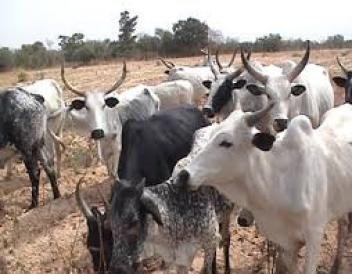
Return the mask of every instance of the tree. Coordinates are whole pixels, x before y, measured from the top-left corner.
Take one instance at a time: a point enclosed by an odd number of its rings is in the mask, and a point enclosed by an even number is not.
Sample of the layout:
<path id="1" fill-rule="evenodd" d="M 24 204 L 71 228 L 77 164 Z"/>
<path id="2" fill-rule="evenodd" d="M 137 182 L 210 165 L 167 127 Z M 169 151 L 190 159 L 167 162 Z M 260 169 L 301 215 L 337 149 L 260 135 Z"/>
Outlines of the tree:
<path id="1" fill-rule="evenodd" d="M 173 33 L 167 30 L 164 30 L 160 28 L 156 28 L 155 31 L 155 35 L 160 41 L 160 43 L 159 54 L 164 55 L 164 56 L 175 52 L 176 47 L 174 43 L 174 37 Z"/>
<path id="2" fill-rule="evenodd" d="M 138 16 L 135 16 L 131 18 L 130 17 L 129 11 L 125 11 L 120 13 L 119 28 L 119 35 L 118 48 L 119 52 L 124 53 L 125 53 L 132 50 L 137 36 L 135 35 L 134 34 L 137 23 Z"/>
<path id="3" fill-rule="evenodd" d="M 1 48 L 0 49 L 0 72 L 10 70 L 13 68 L 15 60 L 14 54 L 9 48 L 5 47 Z"/>
<path id="4" fill-rule="evenodd" d="M 328 36 L 326 43 L 329 48 L 340 48 L 344 47 L 344 41 L 345 43 L 344 37 L 343 35 L 337 34 L 338 35 Z"/>
<path id="5" fill-rule="evenodd" d="M 84 43 L 83 38 L 84 40 L 84 34 L 80 33 L 75 33 L 71 36 L 60 35 L 58 38 L 60 40 L 58 44 L 61 48 L 62 51 L 64 52 L 65 60 L 70 61 L 74 61 L 75 51 L 81 47 Z"/>
<path id="6" fill-rule="evenodd" d="M 208 27 L 206 23 L 201 23 L 198 19 L 190 17 L 189 19 L 179 21 L 173 25 L 174 39 L 176 45 L 178 50 L 183 53 L 188 55 L 192 55 L 199 54 L 199 50 L 207 45 L 208 41 Z"/>
<path id="7" fill-rule="evenodd" d="M 276 52 L 280 50 L 281 48 L 282 40 L 282 36 L 281 38 L 280 34 L 274 34 L 270 33 L 267 37 L 267 35 L 256 39 L 255 45 L 254 46 L 256 50 L 267 52 Z"/>

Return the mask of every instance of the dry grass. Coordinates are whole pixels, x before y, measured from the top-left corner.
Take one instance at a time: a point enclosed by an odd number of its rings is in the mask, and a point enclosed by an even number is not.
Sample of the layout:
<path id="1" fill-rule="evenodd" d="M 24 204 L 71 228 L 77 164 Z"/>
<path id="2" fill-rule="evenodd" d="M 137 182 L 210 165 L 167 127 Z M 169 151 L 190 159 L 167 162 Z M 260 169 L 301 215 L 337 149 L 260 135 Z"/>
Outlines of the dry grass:
<path id="1" fill-rule="evenodd" d="M 90 257 L 85 247 L 86 225 L 84 219 L 76 208 L 72 194 L 80 176 L 86 173 L 87 181 L 83 190 L 88 198 L 96 204 L 99 200 L 95 186 L 99 184 L 108 192 L 110 182 L 105 181 L 107 174 L 104 166 L 85 167 L 92 161 L 93 154 L 87 149 L 88 145 L 86 139 L 66 133 L 64 140 L 68 147 L 64 160 L 64 168 L 60 182 L 60 187 L 63 197 L 56 201 L 52 200 L 51 187 L 47 184 L 42 184 L 40 193 L 41 205 L 38 209 L 25 213 L 25 208 L 30 204 L 30 187 L 23 165 L 17 163 L 15 173 L 17 177 L 9 181 L 2 179 L 0 185 L 0 273 L 91 273 Z M 264 238 L 259 237 L 253 229 L 248 230 L 233 228 L 232 250 L 236 268 L 236 273 L 252 273 L 262 257 L 261 247 Z M 73 85 L 82 90 L 96 90 L 108 88 L 113 83 L 116 76 L 120 74 L 121 64 L 110 63 L 106 64 L 67 70 L 67 77 Z M 164 72 L 165 67 L 156 60 L 141 62 L 128 62 L 128 76 L 120 92 L 139 83 L 150 84 L 156 84 L 166 79 Z M 312 51 L 311 61 L 323 65 L 328 68 L 332 75 L 341 74 L 335 61 L 335 57 L 338 53 L 348 65 L 352 63 L 352 52 L 348 50 Z M 320 271 L 324 272 L 330 267 L 334 248 L 336 227 L 332 224 L 327 231 L 323 250 L 321 254 Z M 267 64 L 278 63 L 282 60 L 287 59 L 300 60 L 302 52 L 284 52 L 272 54 L 255 54 L 251 57 Z M 24 72 L 29 81 L 45 78 L 52 78 L 61 83 L 60 79 L 59 68 Z M 17 82 L 19 71 L 14 71 L 0 74 L 0 87 L 14 86 Z M 203 57 L 172 59 L 177 64 L 197 64 Z M 199 273 L 202 261 L 199 255 L 195 260 L 193 273 Z M 336 89 L 337 103 L 341 103 L 343 93 L 342 89 Z M 260 272 L 265 273 L 265 264 L 259 264 Z M 65 98 L 69 100 L 73 95 L 65 90 Z M 0 171 L 1 178 L 5 177 L 5 171 Z M 230 55 L 220 57 L 228 60 Z M 161 271 L 156 271 L 152 273 L 161 273 Z M 221 255 L 218 260 L 222 262 Z"/>

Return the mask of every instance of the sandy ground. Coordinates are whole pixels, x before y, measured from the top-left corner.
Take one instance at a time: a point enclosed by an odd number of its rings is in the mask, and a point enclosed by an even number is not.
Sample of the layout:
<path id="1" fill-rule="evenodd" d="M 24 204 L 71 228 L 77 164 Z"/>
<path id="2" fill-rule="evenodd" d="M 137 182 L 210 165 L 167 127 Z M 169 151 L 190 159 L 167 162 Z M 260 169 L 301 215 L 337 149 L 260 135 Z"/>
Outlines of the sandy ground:
<path id="1" fill-rule="evenodd" d="M 107 194 L 110 188 L 111 181 L 107 180 L 107 173 L 105 167 L 98 165 L 95 159 L 94 150 L 89 150 L 87 140 L 65 131 L 64 141 L 68 148 L 64 158 L 62 176 L 59 181 L 62 198 L 53 201 L 50 185 L 46 183 L 46 178 L 42 177 L 40 193 L 40 206 L 26 214 L 25 210 L 30 202 L 30 184 L 22 164 L 18 162 L 15 166 L 13 178 L 7 180 L 5 171 L 0 169 L 0 273 L 92 273 L 89 253 L 85 247 L 86 233 L 86 224 L 84 218 L 77 209 L 73 195 L 76 184 L 81 176 L 85 176 L 85 183 L 82 189 L 85 196 L 92 204 L 101 205 L 101 200 L 96 196 L 98 186 Z M 235 273 L 268 273 L 267 252 L 263 244 L 264 240 L 254 229 L 240 229 L 233 225 L 232 251 L 235 268 Z M 75 69 L 67 69 L 67 77 L 73 85 L 82 90 L 96 90 L 108 88 L 113 82 L 116 75 L 120 75 L 121 63 L 109 63 Z M 150 84 L 155 84 L 167 79 L 164 73 L 165 67 L 156 60 L 138 62 L 128 62 L 128 76 L 120 92 L 139 83 Z M 352 50 L 333 50 L 328 51 L 312 51 L 311 62 L 322 64 L 328 68 L 332 75 L 340 74 L 339 70 L 335 61 L 335 56 L 339 53 L 347 64 L 352 64 Z M 319 273 L 327 273 L 332 263 L 335 247 L 336 224 L 332 223 L 326 230 L 319 266 Z M 303 53 L 297 52 L 286 52 L 273 54 L 255 54 L 251 57 L 267 64 L 274 63 L 287 59 L 298 60 Z M 60 82 L 59 67 L 36 71 L 26 71 L 29 81 L 44 78 L 54 78 Z M 19 71 L 0 74 L 0 87 L 6 87 L 16 84 Z M 201 57 L 173 59 L 176 64 L 195 64 L 200 61 Z M 199 273 L 202 265 L 201 253 L 195 260 L 191 273 Z M 336 104 L 341 104 L 343 97 L 343 90 L 336 88 Z M 156 265 L 150 264 L 148 273 L 163 273 Z M 223 263 L 222 254 L 218 251 L 218 261 L 221 269 Z M 73 96 L 69 91 L 65 91 L 65 98 L 69 101 Z M 231 56 L 222 56 L 223 61 Z"/>

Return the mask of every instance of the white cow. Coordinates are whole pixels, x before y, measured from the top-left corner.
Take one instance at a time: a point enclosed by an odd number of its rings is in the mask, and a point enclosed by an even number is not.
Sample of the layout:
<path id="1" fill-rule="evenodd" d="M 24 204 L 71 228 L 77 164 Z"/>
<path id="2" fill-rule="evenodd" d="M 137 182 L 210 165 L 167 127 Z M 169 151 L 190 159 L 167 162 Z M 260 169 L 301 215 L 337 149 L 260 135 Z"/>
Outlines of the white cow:
<path id="1" fill-rule="evenodd" d="M 172 62 L 161 59 L 164 65 L 169 69 L 164 72 L 169 75 L 167 81 L 182 80 L 188 80 L 193 86 L 194 94 L 194 98 L 198 106 L 202 99 L 209 91 L 203 86 L 202 82 L 206 80 L 213 80 L 214 76 L 209 66 L 200 66 L 196 67 L 182 66 L 175 66 Z"/>
<path id="2" fill-rule="evenodd" d="M 328 72 L 325 68 L 314 64 L 307 64 L 309 59 L 310 50 L 309 41 L 308 41 L 305 55 L 297 65 L 292 61 L 287 61 L 281 75 L 267 73 L 263 73 L 252 66 L 244 56 L 243 50 L 241 50 L 241 57 L 243 65 L 252 76 L 264 86 L 260 86 L 256 84 L 247 85 L 247 89 L 254 95 L 259 95 L 266 94 L 270 99 L 278 101 L 270 113 L 270 124 L 272 124 L 275 131 L 279 132 L 287 128 L 288 120 L 300 114 L 308 116 L 311 120 L 314 128 L 319 126 L 323 114 L 334 106 L 334 95 Z"/>
<path id="3" fill-rule="evenodd" d="M 304 267 L 304 274 L 315 274 L 324 229 L 329 221 L 335 219 L 352 210 L 352 184 L 351 180 L 352 172 L 350 165 L 352 158 L 352 106 L 347 104 L 330 110 L 326 114 L 325 119 L 319 128 L 314 129 L 310 120 L 307 116 L 301 115 L 294 118 L 291 122 L 286 131 L 278 134 L 276 142 L 274 137 L 265 133 L 259 133 L 253 126 L 269 112 L 275 104 L 271 103 L 265 108 L 255 113 L 244 113 L 240 111 L 234 111 L 226 120 L 222 122 L 212 136 L 210 141 L 204 148 L 179 175 L 179 181 L 194 189 L 203 184 L 212 185 L 234 202 L 249 209 L 252 213 L 261 231 L 271 240 L 280 245 L 283 249 L 282 259 L 288 269 L 285 273 L 294 273 L 298 268 L 297 261 L 299 248 L 306 246 L 306 259 Z"/>
<path id="4" fill-rule="evenodd" d="M 65 104 L 63 98 L 63 92 L 61 88 L 58 83 L 54 80 L 50 79 L 42 79 L 44 80 L 39 80 L 29 85 L 23 85 L 18 87 L 32 94 L 39 95 L 44 98 L 44 106 L 46 107 L 47 113 L 49 118 L 47 123 L 49 132 L 50 133 L 45 135 L 47 136 L 45 141 L 46 143 L 45 147 L 50 155 L 53 155 L 53 159 L 56 159 L 56 168 L 57 176 L 60 177 L 61 169 L 61 153 L 60 146 L 64 146 L 61 140 L 65 113 L 63 111 L 65 108 Z M 7 168 L 7 176 L 11 178 L 12 172 L 12 163 L 10 159 Z"/>
<path id="5" fill-rule="evenodd" d="M 111 88 L 106 91 L 96 91 L 82 92 L 72 87 L 65 78 L 64 71 L 64 64 L 61 68 L 61 73 L 62 79 L 66 87 L 80 97 L 73 100 L 67 111 L 67 119 L 80 133 L 88 135 L 90 138 L 99 142 L 101 146 L 102 158 L 107 167 L 109 175 L 114 177 L 117 176 L 117 171 L 121 147 L 121 134 L 123 124 L 129 119 L 136 119 L 140 120 L 145 119 L 154 114 L 159 108 L 160 102 L 157 96 L 149 90 L 147 86 L 141 85 L 128 90 L 120 94 L 114 92 L 123 82 L 126 77 L 126 64 L 124 61 L 122 76 Z"/>
<path id="6" fill-rule="evenodd" d="M 148 89 L 156 94 L 160 101 L 160 109 L 167 109 L 171 108 L 176 107 L 183 104 L 189 104 L 196 105 L 197 98 L 194 93 L 193 85 L 187 80 L 176 80 L 164 82 L 154 86 L 149 86 Z"/>

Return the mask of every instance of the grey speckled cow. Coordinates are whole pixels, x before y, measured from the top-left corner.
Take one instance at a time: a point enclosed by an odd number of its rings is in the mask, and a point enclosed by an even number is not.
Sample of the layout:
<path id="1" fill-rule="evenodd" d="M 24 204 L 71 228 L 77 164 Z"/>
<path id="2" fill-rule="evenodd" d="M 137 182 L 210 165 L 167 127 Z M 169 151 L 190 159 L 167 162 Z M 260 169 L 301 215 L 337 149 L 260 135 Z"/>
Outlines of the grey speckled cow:
<path id="1" fill-rule="evenodd" d="M 39 163 L 43 166 L 46 173 L 49 178 L 52 187 L 54 198 L 61 197 L 58 189 L 53 157 L 49 156 L 44 145 L 45 143 L 45 135 L 47 131 L 47 118 L 45 109 L 43 105 L 44 99 L 41 95 L 33 95 L 23 90 L 17 89 L 11 89 L 0 92 L 0 157 L 3 150 L 7 150 L 10 146 L 14 146 L 14 151 L 18 151 L 22 155 L 32 186 L 32 200 L 30 208 L 34 208 L 38 205 L 39 185 L 40 172 Z"/>
<path id="2" fill-rule="evenodd" d="M 136 273 L 143 259 L 157 255 L 161 256 L 169 267 L 176 266 L 178 274 L 187 273 L 198 250 L 204 249 L 204 273 L 212 274 L 212 267 L 216 265 L 215 259 L 216 249 L 221 239 L 229 245 L 230 241 L 229 224 L 231 214 L 233 210 L 233 204 L 226 199 L 213 188 L 209 187 L 200 188 L 197 192 L 186 192 L 181 185 L 174 184 L 172 180 L 152 187 L 144 187 L 144 180 L 137 182 L 122 180 L 116 183 L 113 190 L 111 223 L 114 241 L 112 258 L 109 269 L 111 273 L 126 274 Z M 227 265 L 226 273 L 230 272 L 229 266 Z M 228 251 L 228 247 L 223 249 Z"/>

